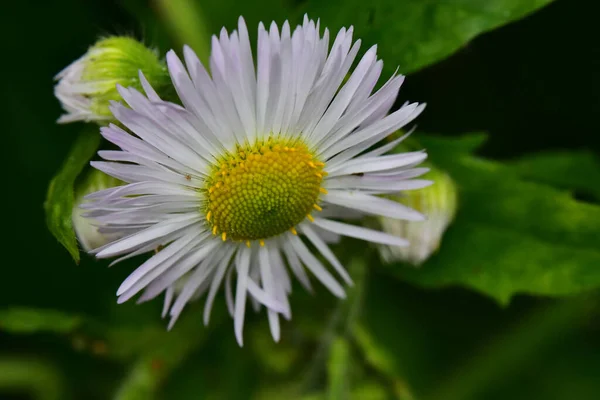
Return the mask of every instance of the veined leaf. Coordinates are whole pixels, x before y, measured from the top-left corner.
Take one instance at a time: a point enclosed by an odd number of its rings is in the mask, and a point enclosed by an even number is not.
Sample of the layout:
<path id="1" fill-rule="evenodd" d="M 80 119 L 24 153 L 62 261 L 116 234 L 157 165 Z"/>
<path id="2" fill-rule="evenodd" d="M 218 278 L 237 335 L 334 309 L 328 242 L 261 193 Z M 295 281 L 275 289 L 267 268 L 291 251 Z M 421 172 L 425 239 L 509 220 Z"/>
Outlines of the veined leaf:
<path id="1" fill-rule="evenodd" d="M 600 200 L 600 160 L 591 151 L 563 151 L 547 151 L 527 156 L 508 162 L 508 167 L 527 180 L 550 184 L 557 187 L 576 191 L 594 196 L 598 200 Z"/>
<path id="2" fill-rule="evenodd" d="M 382 0 L 365 1 L 359 0 L 334 0 L 330 1 L 310 0 L 302 10 L 308 12 L 310 16 L 321 19 L 323 24 L 334 30 L 352 23 L 355 28 L 356 36 L 362 38 L 367 46 L 377 44 L 380 56 L 385 62 L 386 68 L 389 74 L 399 65 L 401 73 L 410 73 L 443 59 L 467 44 L 472 39 L 478 35 L 523 17 L 543 6 L 549 4 L 552 0 L 460 0 L 456 1 Z"/>
<path id="3" fill-rule="evenodd" d="M 556 296 L 574 294 L 600 287 L 600 207 L 575 200 L 569 193 L 543 184 L 527 181 L 503 164 L 472 155 L 474 138 L 470 136 L 458 139 L 421 136 L 420 141 L 428 151 L 433 162 L 452 176 L 459 189 L 459 207 L 456 219 L 443 238 L 439 253 L 435 255 L 418 270 L 398 267 L 393 268 L 396 273 L 408 281 L 427 287 L 439 287 L 451 285 L 465 285 L 486 294 L 505 305 L 515 293 Z"/>

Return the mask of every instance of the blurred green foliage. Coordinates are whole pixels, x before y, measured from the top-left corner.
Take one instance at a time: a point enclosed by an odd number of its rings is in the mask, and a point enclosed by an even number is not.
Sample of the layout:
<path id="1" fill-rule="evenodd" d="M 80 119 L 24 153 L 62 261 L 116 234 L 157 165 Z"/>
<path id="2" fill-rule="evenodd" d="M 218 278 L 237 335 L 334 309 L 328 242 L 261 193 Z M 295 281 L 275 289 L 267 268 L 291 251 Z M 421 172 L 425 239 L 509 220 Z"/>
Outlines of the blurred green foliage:
<path id="1" fill-rule="evenodd" d="M 598 84 L 588 75 L 600 59 L 586 2 L 560 0 L 525 19 L 471 41 L 475 36 L 526 16 L 550 1 L 538 0 L 448 1 L 380 0 L 365 2 L 266 0 L 258 2 L 177 0 L 133 0 L 114 2 L 64 0 L 40 4 L 12 3 L 0 19 L 5 53 L 10 57 L 1 100 L 8 140 L 5 191 L 9 203 L 4 226 L 8 228 L 0 287 L 0 398 L 5 399 L 300 399 L 368 399 L 434 400 L 557 399 L 592 400 L 600 397 L 600 335 L 598 295 L 600 254 L 599 168 L 596 154 L 600 147 L 593 111 L 599 109 Z M 79 254 L 70 225 L 73 184 L 98 145 L 96 135 L 84 133 L 84 125 L 55 126 L 61 108 L 52 95 L 52 77 L 104 34 L 132 34 L 164 52 L 188 42 L 205 58 L 209 37 L 223 26 L 233 29 L 239 14 L 244 16 L 252 34 L 259 20 L 297 23 L 305 12 L 332 30 L 353 24 L 364 50 L 375 43 L 389 73 L 399 64 L 401 73 L 411 72 L 401 96 L 430 103 L 419 125 L 442 136 L 413 135 L 429 151 L 432 162 L 452 175 L 459 185 L 460 211 L 435 256 L 418 270 L 402 265 L 382 266 L 373 252 L 357 258 L 358 243 L 344 241 L 337 249 L 356 282 L 347 299 L 340 302 L 321 289 L 311 296 L 294 285 L 292 322 L 283 324 L 281 343 L 271 342 L 264 314 L 248 315 L 246 348 L 238 348 L 223 304 L 217 304 L 210 327 L 202 326 L 201 305 L 192 304 L 172 331 L 167 332 L 157 303 L 116 305 L 114 291 L 138 260 L 111 269 L 83 254 L 78 267 L 46 229 L 42 206 L 51 177 L 49 227 L 76 260 Z M 483 135 L 454 136 L 459 133 L 483 130 L 492 132 L 485 145 Z M 561 129 L 574 114 L 578 128 L 566 133 Z M 573 102 L 574 95 L 588 101 Z"/>

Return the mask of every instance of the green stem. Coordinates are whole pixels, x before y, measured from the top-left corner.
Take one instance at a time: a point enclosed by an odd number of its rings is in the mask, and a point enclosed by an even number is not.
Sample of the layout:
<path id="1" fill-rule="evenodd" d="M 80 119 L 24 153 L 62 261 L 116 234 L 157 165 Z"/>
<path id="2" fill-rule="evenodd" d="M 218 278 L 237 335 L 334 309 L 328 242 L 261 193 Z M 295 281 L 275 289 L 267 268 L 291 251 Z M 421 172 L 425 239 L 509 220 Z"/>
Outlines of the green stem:
<path id="1" fill-rule="evenodd" d="M 330 382 L 330 387 L 329 393 L 336 393 L 341 384 L 338 378 L 346 375 L 347 365 L 350 361 L 349 348 L 345 353 L 341 351 L 340 343 L 347 343 L 347 339 L 352 331 L 362 308 L 367 272 L 366 260 L 362 257 L 353 257 L 349 263 L 349 273 L 354 281 L 354 285 L 348 292 L 348 298 L 341 300 L 332 315 L 315 354 L 300 386 L 305 394 L 313 387 L 315 382 L 319 381 L 323 371 L 323 366 L 329 358 L 329 369 L 330 381 L 335 377 L 335 382 Z M 333 358 L 346 360 L 348 362 L 332 362 Z M 346 390 L 350 389 L 346 381 Z M 331 368 L 340 368 L 335 371 Z M 340 358 L 340 354 L 346 354 Z"/>
<path id="2" fill-rule="evenodd" d="M 210 36 L 208 27 L 198 2 L 191 0 L 155 0 L 156 8 L 160 18 L 162 19 L 176 42 L 180 45 L 186 44 L 194 50 L 203 64 L 207 65 L 210 53 Z"/>
<path id="3" fill-rule="evenodd" d="M 327 368 L 328 372 L 328 387 L 327 400 L 339 400 L 348 399 L 349 397 L 350 386 L 348 377 L 349 367 L 351 361 L 350 348 L 348 341 L 339 335 L 333 342 L 330 349 Z"/>

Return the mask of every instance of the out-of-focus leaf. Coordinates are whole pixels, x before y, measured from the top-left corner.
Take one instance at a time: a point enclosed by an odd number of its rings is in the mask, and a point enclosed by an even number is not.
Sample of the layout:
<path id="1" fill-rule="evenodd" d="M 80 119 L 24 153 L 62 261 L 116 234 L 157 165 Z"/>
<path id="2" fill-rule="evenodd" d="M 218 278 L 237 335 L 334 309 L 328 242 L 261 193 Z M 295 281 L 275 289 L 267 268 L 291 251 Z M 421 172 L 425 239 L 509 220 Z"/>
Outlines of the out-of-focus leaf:
<path id="1" fill-rule="evenodd" d="M 80 134 L 73 145 L 63 165 L 60 170 L 50 182 L 44 207 L 46 214 L 46 220 L 48 228 L 55 237 L 69 252 L 76 263 L 79 263 L 80 257 L 76 239 L 72 224 L 72 211 L 74 199 L 74 185 L 77 178 L 90 159 L 93 157 L 100 143 L 100 136 L 96 128 L 95 130 L 89 129 Z"/>
<path id="2" fill-rule="evenodd" d="M 596 156 L 591 151 L 547 151 L 523 157 L 519 159 L 507 163 L 507 166 L 516 173 L 528 180 L 544 183 L 566 189 L 579 191 L 583 194 L 588 194 L 593 195 L 596 199 L 600 199 L 600 162 Z"/>
<path id="3" fill-rule="evenodd" d="M 301 10 L 316 18 L 321 18 L 322 24 L 336 30 L 351 23 L 355 28 L 357 37 L 363 38 L 367 46 L 378 44 L 378 52 L 384 61 L 387 71 L 392 72 L 399 65 L 401 73 L 410 73 L 445 58 L 465 45 L 477 35 L 523 17 L 541 7 L 551 2 L 551 0 L 463 0 L 451 1 L 437 0 L 429 1 L 407 0 L 335 0 L 331 1 L 309 0 Z"/>
<path id="4" fill-rule="evenodd" d="M 63 380 L 56 368 L 43 361 L 25 358 L 3 357 L 0 356 L 0 397 L 4 398 L 1 394 L 6 391 L 9 393 L 20 393 L 29 395 L 33 400 L 61 400 L 65 398 L 63 392 Z"/>
<path id="5" fill-rule="evenodd" d="M 493 297 L 502 304 L 506 304 L 515 293 L 523 293 L 554 296 L 574 294 L 600 287 L 600 207 L 577 201 L 568 193 L 543 184 L 526 181 L 502 164 L 471 155 L 474 139 L 470 137 L 459 139 L 421 136 L 420 141 L 428 151 L 432 161 L 452 176 L 459 188 L 459 210 L 455 221 L 444 237 L 439 253 L 435 255 L 418 270 L 393 266 L 393 270 L 400 276 L 414 283 L 429 287 L 440 287 L 450 285 L 465 285 Z"/>
<path id="6" fill-rule="evenodd" d="M 328 399 L 330 400 L 343 399 L 348 398 L 348 394 L 350 390 L 349 374 L 348 371 L 351 362 L 349 344 L 343 337 L 336 337 L 331 346 L 328 362 Z"/>
<path id="7" fill-rule="evenodd" d="M 40 332 L 70 333 L 81 325 L 82 321 L 81 317 L 67 314 L 53 310 L 34 309 L 26 308 L 12 308 L 0 311 L 0 329 L 15 334 L 28 334 Z"/>

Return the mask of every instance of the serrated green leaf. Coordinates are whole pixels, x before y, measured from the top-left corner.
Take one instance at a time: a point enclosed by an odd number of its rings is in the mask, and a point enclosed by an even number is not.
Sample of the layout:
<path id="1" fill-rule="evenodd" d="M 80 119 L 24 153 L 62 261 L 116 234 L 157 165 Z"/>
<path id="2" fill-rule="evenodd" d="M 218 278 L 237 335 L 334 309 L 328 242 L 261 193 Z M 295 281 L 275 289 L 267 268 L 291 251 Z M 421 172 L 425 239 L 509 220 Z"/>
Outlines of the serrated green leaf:
<path id="1" fill-rule="evenodd" d="M 472 39 L 478 35 L 523 17 L 543 6 L 549 4 L 552 0 L 466 0 L 450 1 L 438 0 L 428 1 L 406 0 L 375 0 L 371 1 L 355 0 L 335 0 L 331 1 L 309 0 L 301 10 L 321 19 L 323 25 L 335 30 L 343 26 L 354 25 L 356 36 L 362 38 L 368 46 L 377 44 L 379 53 L 389 74 L 399 65 L 401 73 L 410 73 L 443 59 L 467 44 Z"/>
<path id="2" fill-rule="evenodd" d="M 470 138 L 454 139 L 421 136 L 420 141 L 428 150 L 432 161 L 451 175 L 459 189 L 459 210 L 455 221 L 444 237 L 439 253 L 435 255 L 418 270 L 394 266 L 394 271 L 403 278 L 417 284 L 429 287 L 440 287 L 450 285 L 465 285 L 493 297 L 502 304 L 507 304 L 513 294 L 522 293 L 553 296 L 574 294 L 600 287 L 600 207 L 574 200 L 570 194 L 543 184 L 526 181 L 500 163 L 487 160 L 468 154 L 464 149 L 474 149 L 468 145 Z"/>
<path id="3" fill-rule="evenodd" d="M 579 191 L 583 194 L 589 194 L 600 200 L 600 161 L 596 155 L 589 151 L 566 151 L 547 151 L 523 157 L 513 161 L 509 161 L 507 165 L 511 170 L 528 180 L 549 184 L 561 188 Z"/>
<path id="4" fill-rule="evenodd" d="M 82 319 L 78 316 L 67 314 L 53 310 L 49 310 L 25 308 L 11 308 L 9 309 L 0 311 L 0 330 L 16 334 L 28 334 L 40 332 L 67 333 L 71 332 L 82 324 Z"/>
<path id="5" fill-rule="evenodd" d="M 90 129 L 83 132 L 77 138 L 60 170 L 50 182 L 44 207 L 46 214 L 46 222 L 49 230 L 54 236 L 69 252 L 76 263 L 80 260 L 79 250 L 72 223 L 72 213 L 74 198 L 74 185 L 77 178 L 92 157 L 95 153 L 100 143 L 100 136 L 96 127 L 95 131 Z"/>

